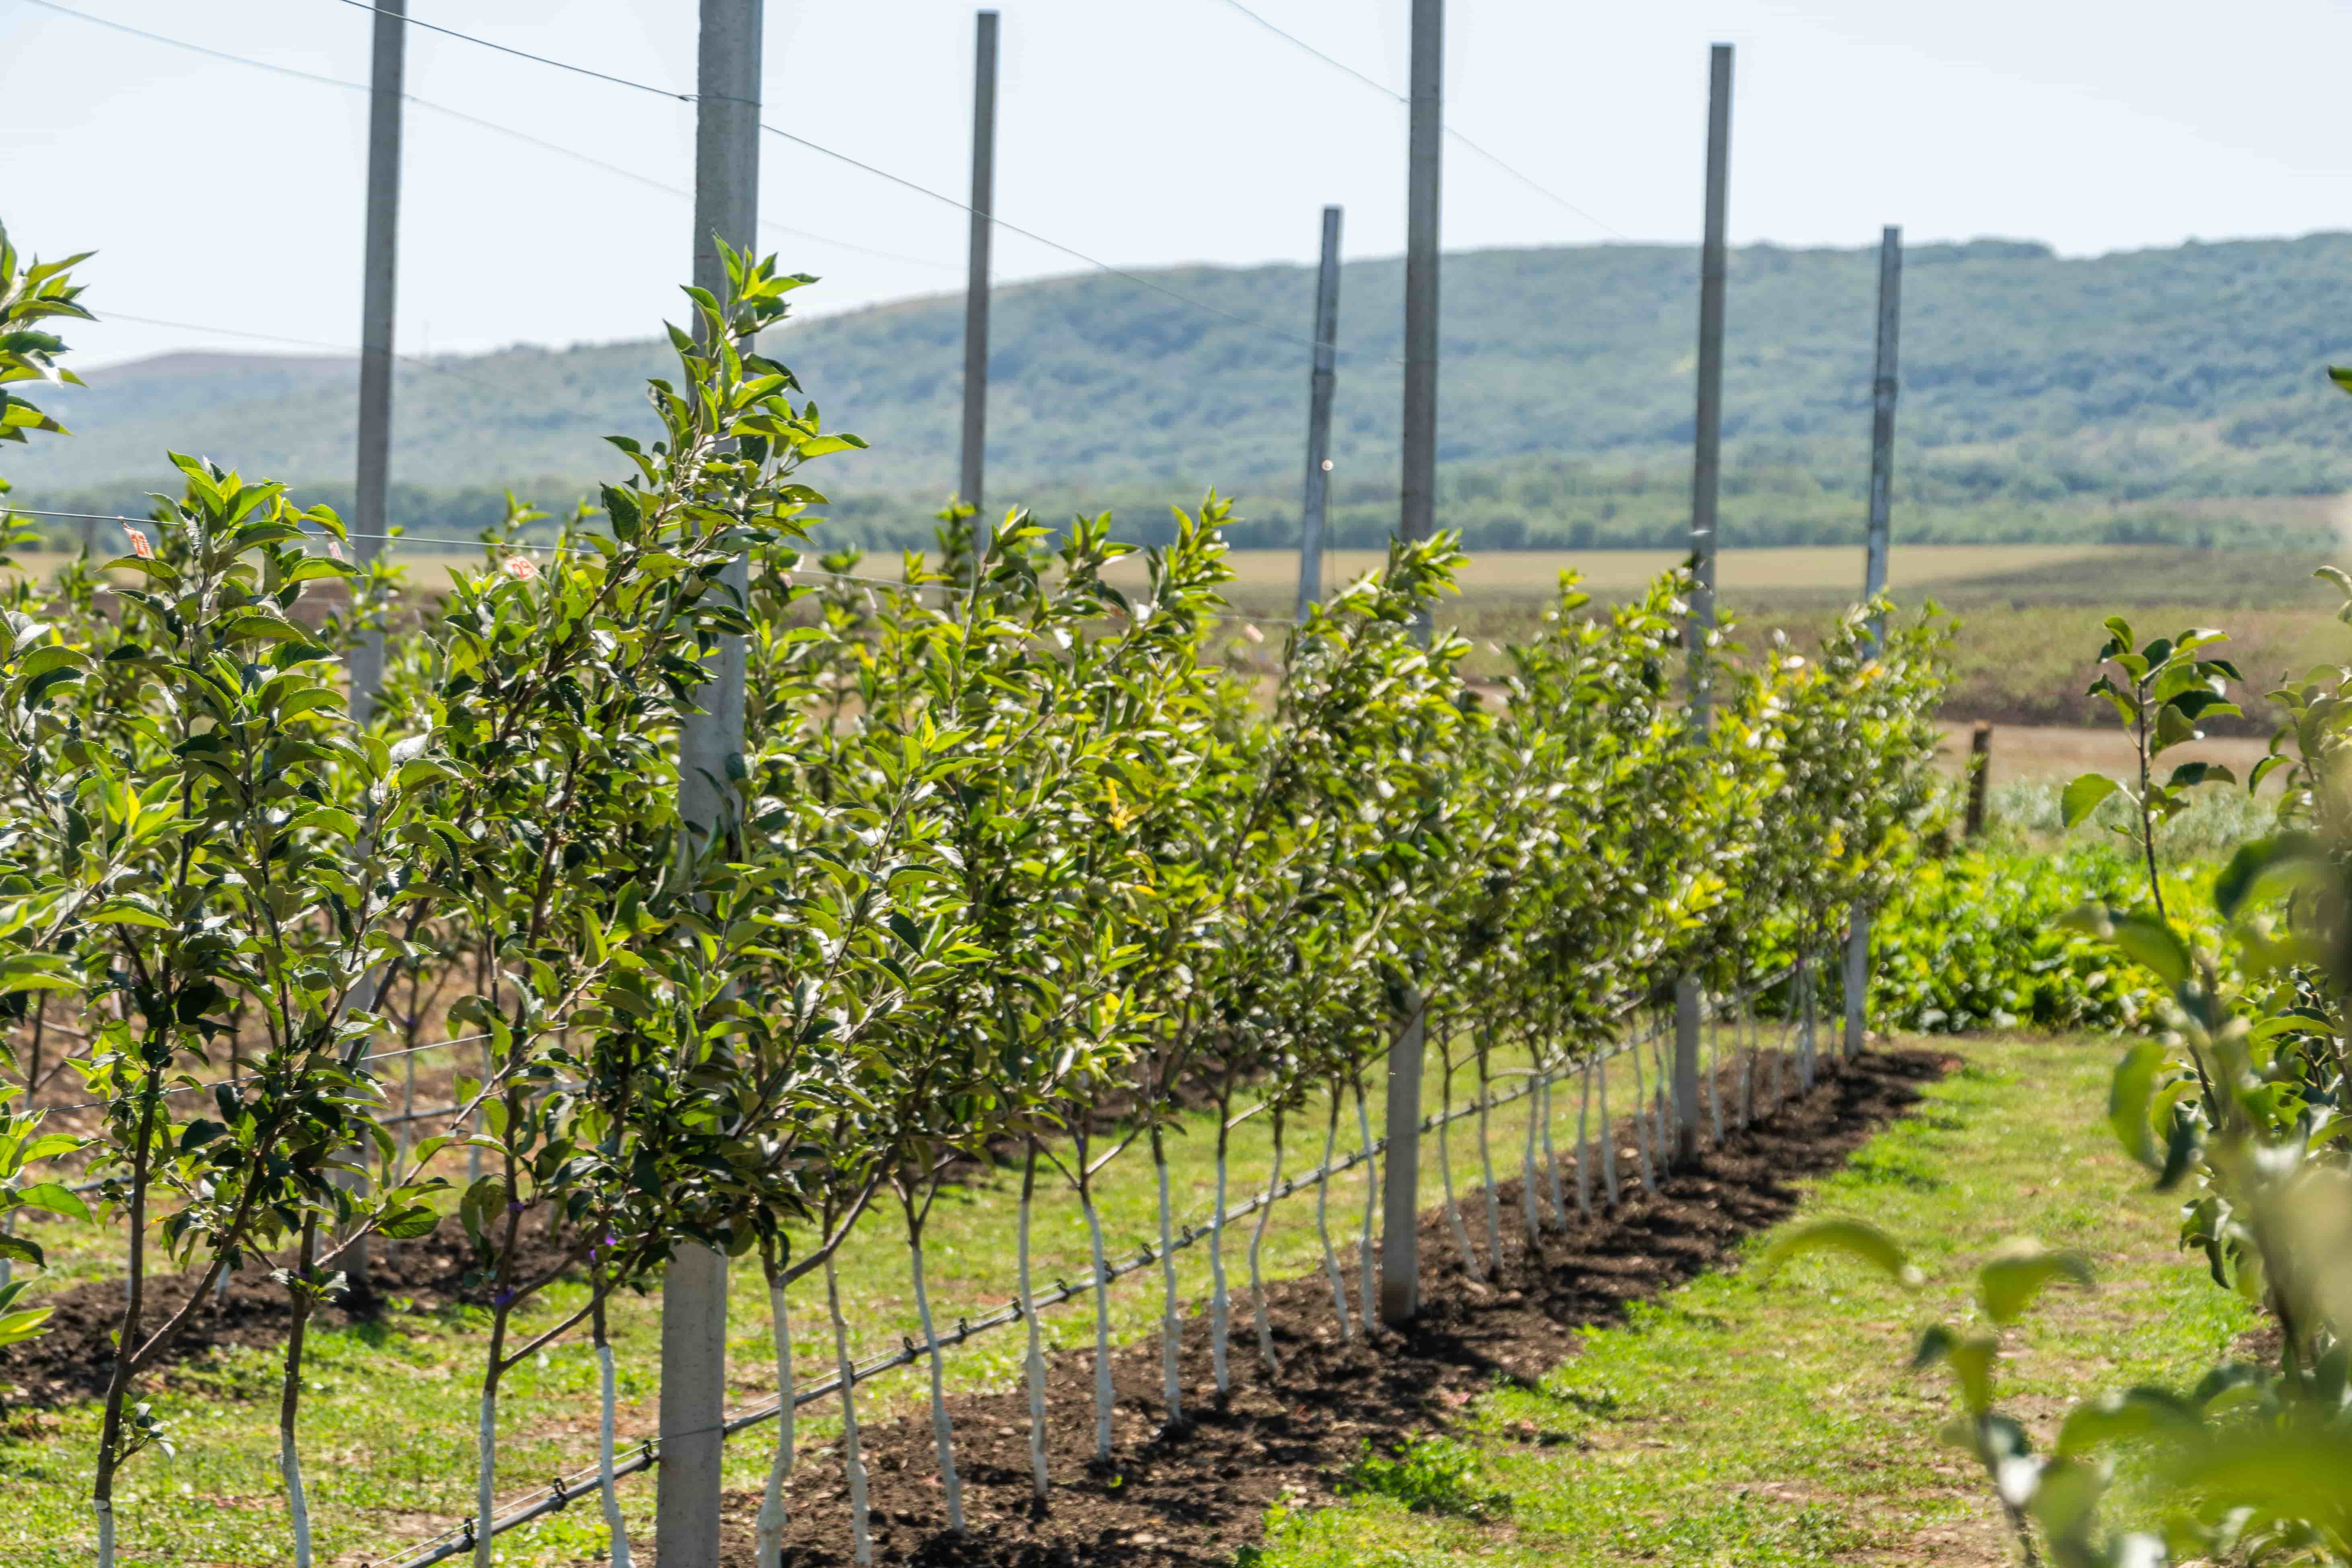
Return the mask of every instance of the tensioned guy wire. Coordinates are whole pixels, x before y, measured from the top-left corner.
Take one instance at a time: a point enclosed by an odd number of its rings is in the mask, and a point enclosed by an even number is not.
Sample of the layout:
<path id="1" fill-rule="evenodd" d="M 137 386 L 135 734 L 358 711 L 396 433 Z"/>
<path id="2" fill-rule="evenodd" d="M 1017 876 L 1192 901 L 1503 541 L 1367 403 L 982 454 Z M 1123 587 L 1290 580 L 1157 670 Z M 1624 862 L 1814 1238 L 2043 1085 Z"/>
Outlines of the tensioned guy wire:
<path id="1" fill-rule="evenodd" d="M 1012 223 L 992 213 L 982 213 L 958 199 L 763 121 L 761 131 L 900 186 L 1034 241 L 1108 274 L 1167 296 L 1189 307 L 1235 322 L 1292 344 L 1314 348 L 1324 345 L 1197 299 Z M 406 24 L 572 73 L 683 102 L 698 102 L 700 95 L 685 93 L 522 50 L 402 14 L 396 17 Z M 1366 360 L 1402 366 L 1402 359 L 1332 346 L 1333 351 L 1351 359 Z M 392 16 L 368 0 L 335 0 L 341 4 L 379 15 Z"/>
<path id="2" fill-rule="evenodd" d="M 1629 241 L 1633 238 L 1525 173 L 1446 122 L 1443 127 L 1445 134 L 1508 175 L 1562 207 L 1616 237 Z M 1348 65 L 1280 26 L 1237 0 L 1223 0 L 1224 4 L 1264 28 L 1324 63 L 1402 105 L 1409 105 L 1410 100 L 1381 81 Z"/>
<path id="3" fill-rule="evenodd" d="M 374 90 L 367 83 L 324 75 L 240 55 L 131 26 L 47 0 L 23 0 L 26 4 L 160 44 L 312 83 L 365 93 Z M 595 157 L 580 150 L 404 91 L 402 100 L 465 123 L 544 150 L 684 200 L 692 201 L 691 191 Z M 761 228 L 885 259 L 940 270 L 961 271 L 957 264 L 907 256 L 764 219 Z M 190 326 L 186 323 L 159 322 L 152 324 Z M 226 331 L 194 326 L 198 331 Z M 245 334 L 267 339 L 268 334 Z"/>

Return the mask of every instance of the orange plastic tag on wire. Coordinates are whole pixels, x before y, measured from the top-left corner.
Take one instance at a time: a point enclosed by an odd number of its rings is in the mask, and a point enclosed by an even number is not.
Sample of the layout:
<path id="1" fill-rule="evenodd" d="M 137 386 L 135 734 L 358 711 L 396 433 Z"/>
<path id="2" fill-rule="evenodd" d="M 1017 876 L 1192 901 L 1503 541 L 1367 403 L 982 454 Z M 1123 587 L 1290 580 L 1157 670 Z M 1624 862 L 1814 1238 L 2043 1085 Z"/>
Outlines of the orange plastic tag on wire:
<path id="1" fill-rule="evenodd" d="M 125 528 L 134 555 L 140 559 L 153 559 L 153 552 L 148 538 L 141 530 L 130 527 L 126 523 Z"/>
<path id="2" fill-rule="evenodd" d="M 502 567 L 509 576 L 518 582 L 526 582 L 535 579 L 539 574 L 539 570 L 534 561 L 520 555 L 508 557 Z"/>

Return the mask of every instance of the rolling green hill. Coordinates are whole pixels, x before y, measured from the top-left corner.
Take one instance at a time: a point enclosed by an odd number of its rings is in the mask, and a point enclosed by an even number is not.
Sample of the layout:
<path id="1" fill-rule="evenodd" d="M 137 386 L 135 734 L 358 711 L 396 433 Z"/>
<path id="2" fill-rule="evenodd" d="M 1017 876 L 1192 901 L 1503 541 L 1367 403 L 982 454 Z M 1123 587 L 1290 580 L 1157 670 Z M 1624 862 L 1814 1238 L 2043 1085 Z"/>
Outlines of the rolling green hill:
<path id="1" fill-rule="evenodd" d="M 2326 384 L 2325 364 L 2352 359 L 2352 316 L 2340 308 L 2352 235 L 2326 234 L 2063 259 L 2021 241 L 1917 247 L 1907 256 L 1898 497 L 1906 538 L 2297 543 L 2333 534 L 2333 496 L 2352 486 L 2352 405 Z M 1696 258 L 1690 248 L 1628 245 L 1460 254 L 1446 261 L 1441 441 L 1444 518 L 1480 544 L 1666 544 L 1685 526 Z M 1151 509 L 1214 483 L 1244 498 L 1243 542 L 1283 542 L 1296 524 L 1310 275 L 1283 267 L 1169 268 L 1146 276 L 1223 316 L 1117 277 L 1094 273 L 1003 289 L 995 308 L 990 501 Z M 1727 538 L 1733 543 L 1827 542 L 1859 537 L 1875 254 L 1753 247 L 1732 258 L 1727 375 Z M 26 503 L 121 505 L 160 478 L 166 447 L 207 452 L 332 500 L 349 492 L 354 368 L 351 360 L 182 353 L 91 374 L 89 389 L 53 400 L 77 437 L 11 451 L 4 468 Z M 645 342 L 442 358 L 401 368 L 395 461 L 404 519 L 449 526 L 480 517 L 508 483 L 557 503 L 612 469 L 599 437 L 646 426 L 638 388 L 667 354 Z M 769 345 L 793 365 L 833 426 L 859 431 L 874 450 L 829 461 L 824 479 L 840 527 L 881 542 L 920 537 L 922 515 L 952 483 L 960 389 L 961 299 L 950 295 L 811 319 Z M 1393 259 L 1350 264 L 1344 278 L 1334 493 L 1342 540 L 1376 538 L 1393 519 L 1402 266 Z"/>

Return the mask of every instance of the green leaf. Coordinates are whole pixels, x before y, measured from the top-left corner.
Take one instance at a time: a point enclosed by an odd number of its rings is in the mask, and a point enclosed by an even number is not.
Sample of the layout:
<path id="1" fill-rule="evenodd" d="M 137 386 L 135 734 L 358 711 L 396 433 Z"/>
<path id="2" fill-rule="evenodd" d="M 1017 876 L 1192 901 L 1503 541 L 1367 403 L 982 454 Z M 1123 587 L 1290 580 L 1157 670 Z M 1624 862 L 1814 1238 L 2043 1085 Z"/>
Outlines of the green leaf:
<path id="1" fill-rule="evenodd" d="M 2031 1237 L 2017 1237 L 2006 1243 L 1978 1271 L 1978 1300 L 1989 1318 L 1998 1325 L 2014 1323 L 2042 1289 L 2055 1279 L 2065 1279 L 2087 1288 L 2095 1283 L 2088 1256 L 2075 1249 L 2053 1249 Z"/>
<path id="2" fill-rule="evenodd" d="M 2190 954 L 2183 941 L 2166 922 L 2148 912 L 2135 911 L 2114 921 L 2114 940 L 2118 948 L 2161 977 L 2168 985 L 2179 986 L 2188 979 L 2190 970 Z"/>
<path id="3" fill-rule="evenodd" d="M 1769 1246 L 1759 1259 L 1759 1267 L 1769 1277 L 1795 1257 L 1816 1251 L 1843 1251 L 1877 1268 L 1898 1284 L 1916 1288 L 1925 1278 L 1906 1258 L 1901 1247 L 1886 1233 L 1864 1221 L 1831 1217 L 1798 1226 L 1783 1234 Z"/>
<path id="4" fill-rule="evenodd" d="M 2225 764 L 2205 762 L 2189 762 L 2176 766 L 2166 787 L 2186 787 L 2216 783 L 2234 784 L 2236 780 L 2232 771 Z"/>
<path id="5" fill-rule="evenodd" d="M 2324 883 L 2327 867 L 2314 837 L 2307 833 L 2294 832 L 2275 835 L 2241 846 L 2214 880 L 2213 895 L 2216 907 L 2224 919 L 2234 920 L 2242 910 L 2299 888 Z"/>
<path id="6" fill-rule="evenodd" d="M 2116 780 L 2100 773 L 2084 773 L 2077 777 L 2067 785 L 2062 796 L 2062 816 L 2064 826 L 2071 828 L 2083 821 L 2107 797 L 2120 787 Z"/>
<path id="7" fill-rule="evenodd" d="M 2166 1059 L 2165 1048 L 2153 1041 L 2143 1041 L 2129 1047 L 2119 1062 L 2112 1078 L 2108 1121 L 2128 1155 L 2151 1169 L 2161 1168 L 2148 1112 L 2154 1099 L 2157 1077 Z"/>
<path id="8" fill-rule="evenodd" d="M 94 923 L 111 923 L 163 930 L 173 929 L 174 923 L 142 901 L 124 897 L 105 900 L 89 910 L 84 918 Z"/>
<path id="9" fill-rule="evenodd" d="M 28 1340 L 41 1333 L 56 1310 L 52 1308 L 41 1308 L 0 1314 L 0 1347 Z"/>
<path id="10" fill-rule="evenodd" d="M 14 1195 L 21 1205 L 40 1209 L 64 1217 L 87 1223 L 92 1218 L 91 1212 L 81 1197 L 61 1183 L 44 1182 L 25 1186 L 16 1190 Z"/>

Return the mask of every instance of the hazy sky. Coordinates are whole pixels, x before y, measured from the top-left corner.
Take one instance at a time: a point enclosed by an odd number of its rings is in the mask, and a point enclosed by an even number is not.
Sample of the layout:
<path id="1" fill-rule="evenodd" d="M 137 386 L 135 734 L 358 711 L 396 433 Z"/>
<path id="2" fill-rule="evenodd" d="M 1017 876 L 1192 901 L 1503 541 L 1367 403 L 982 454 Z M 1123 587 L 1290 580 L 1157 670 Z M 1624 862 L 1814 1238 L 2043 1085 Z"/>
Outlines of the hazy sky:
<path id="1" fill-rule="evenodd" d="M 1444 219 L 1449 248 L 1696 237 L 1707 43 L 1738 45 L 1731 216 L 1735 240 L 1854 246 L 1899 221 L 1912 237 L 2033 237 L 2074 253 L 2352 225 L 2339 73 L 2352 33 L 2342 0 L 2206 1 L 1651 0 L 1611 6 L 1548 0 L 1452 0 L 1447 71 L 1448 121 L 1591 216 L 1569 211 L 1449 142 Z M 148 42 L 28 0 L 0 0 L 0 216 L 22 247 L 100 250 L 87 272 L 96 310 L 347 345 L 357 337 L 365 95 Z M 1290 46 L 1223 0 L 1004 0 L 999 214 L 1114 265 L 1307 259 L 1321 203 L 1345 204 L 1350 256 L 1392 254 L 1402 246 L 1404 112 L 1397 103 Z M 685 198 L 413 104 L 408 116 L 399 330 L 404 353 L 644 336 L 667 313 L 688 264 L 689 208 Z M 947 0 L 770 0 L 765 83 L 767 121 L 945 193 L 965 185 L 973 8 Z M 763 138 L 762 212 L 788 264 L 826 279 L 803 298 L 820 310 L 961 287 L 962 214 L 775 138 Z M 680 189 L 691 183 L 691 108 L 412 28 L 410 92 Z M 681 91 L 693 89 L 694 0 L 410 0 L 416 17 Z M 74 10 L 297 70 L 364 82 L 370 15 L 341 0 L 71 0 Z M 1249 0 L 1259 14 L 1385 85 L 1404 87 L 1407 0 Z M 240 339 L 117 320 L 71 335 L 86 363 Z M 1000 279 L 1067 272 L 1080 264 L 1018 236 L 999 237 Z"/>

